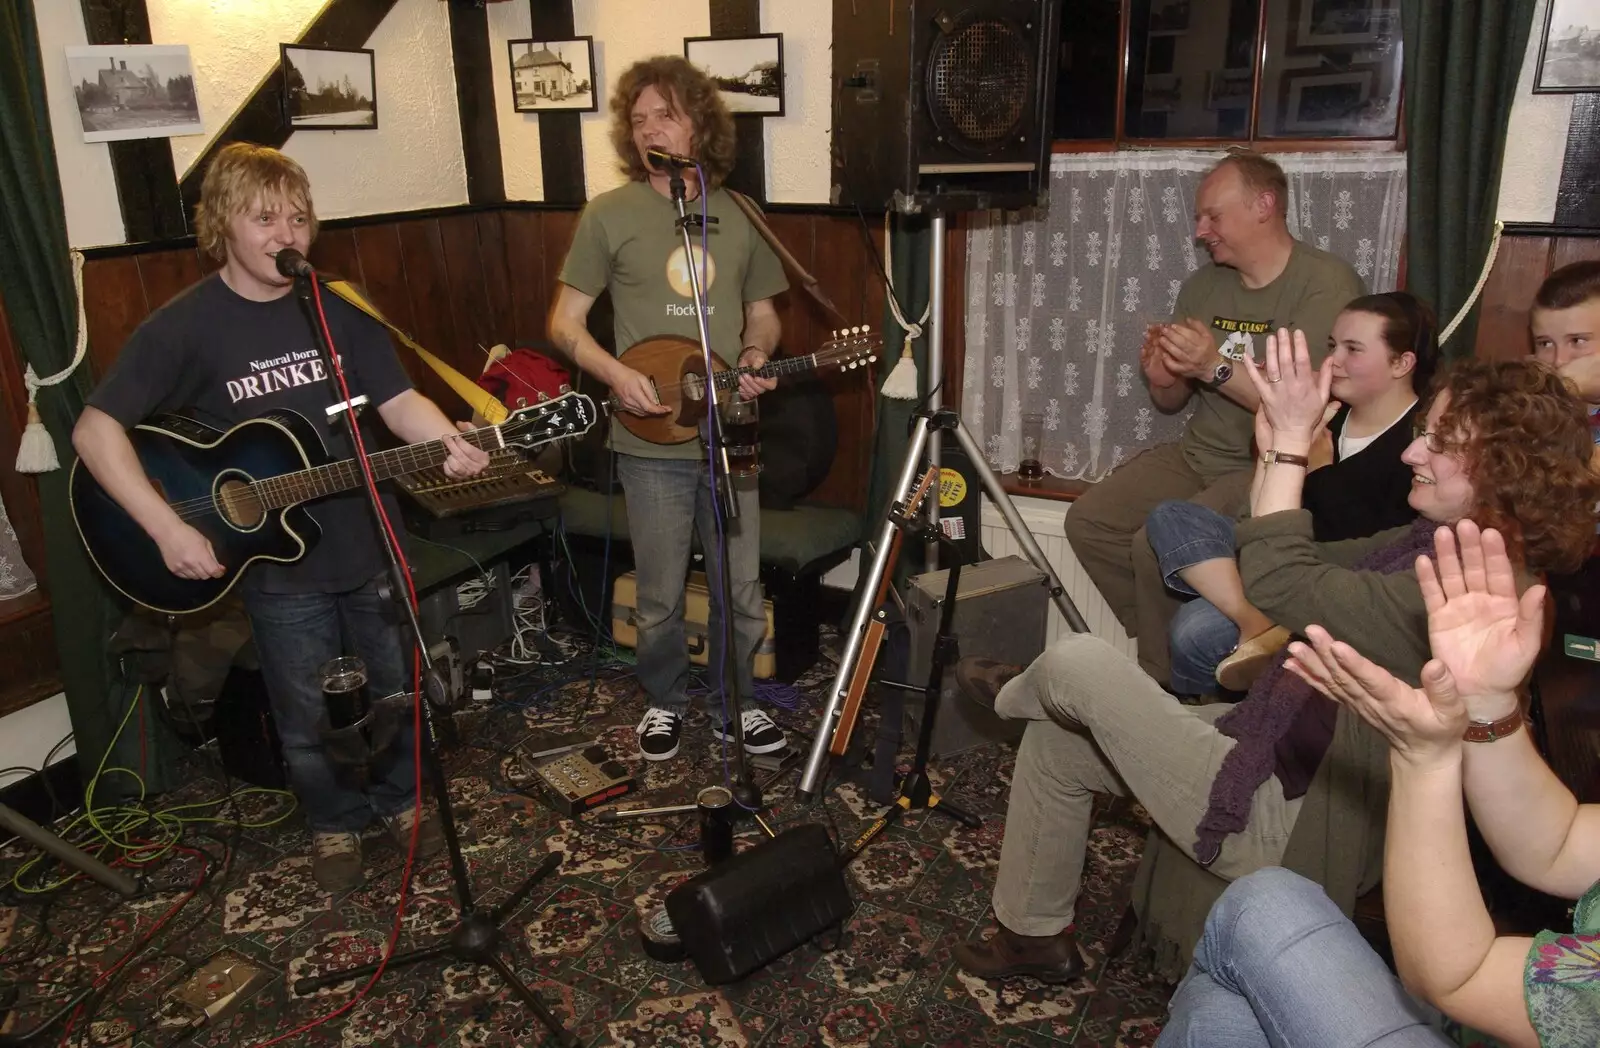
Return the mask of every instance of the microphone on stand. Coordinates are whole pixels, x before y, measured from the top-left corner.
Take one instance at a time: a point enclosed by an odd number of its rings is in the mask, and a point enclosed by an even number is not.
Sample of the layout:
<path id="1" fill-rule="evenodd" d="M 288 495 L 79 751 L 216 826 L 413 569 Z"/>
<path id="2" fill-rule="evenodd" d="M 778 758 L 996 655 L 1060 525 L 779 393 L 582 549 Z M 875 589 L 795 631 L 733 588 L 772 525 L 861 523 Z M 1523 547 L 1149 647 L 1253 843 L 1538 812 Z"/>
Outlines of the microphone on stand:
<path id="1" fill-rule="evenodd" d="M 692 158 L 650 147 L 646 152 L 646 159 L 653 166 L 660 168 L 693 168 L 698 166 L 699 162 Z"/>
<path id="2" fill-rule="evenodd" d="M 316 274 L 315 270 L 306 258 L 298 251 L 291 248 L 286 248 L 279 251 L 274 257 L 277 270 L 281 275 L 291 278 L 301 277 L 314 278 Z"/>

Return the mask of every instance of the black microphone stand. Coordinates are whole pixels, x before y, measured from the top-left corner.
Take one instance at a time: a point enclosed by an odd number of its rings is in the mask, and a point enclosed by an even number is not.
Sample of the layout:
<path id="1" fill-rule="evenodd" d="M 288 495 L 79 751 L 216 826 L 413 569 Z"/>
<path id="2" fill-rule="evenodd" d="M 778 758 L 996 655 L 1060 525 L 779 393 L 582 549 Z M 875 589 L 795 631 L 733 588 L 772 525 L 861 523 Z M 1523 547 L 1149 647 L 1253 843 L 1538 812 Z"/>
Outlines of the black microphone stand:
<path id="1" fill-rule="evenodd" d="M 499 905 L 487 911 L 477 908 L 448 794 L 448 783 L 438 752 L 434 708 L 448 708 L 444 683 L 430 658 L 399 552 L 384 522 L 386 518 L 375 484 L 362 484 L 387 560 L 387 590 L 400 612 L 421 661 L 424 698 L 420 698 L 422 729 L 419 746 L 439 815 L 458 907 L 458 922 L 446 938 L 428 946 L 396 953 L 385 962 L 358 965 L 342 970 L 296 980 L 293 989 L 300 996 L 353 979 L 447 956 L 492 968 L 564 1048 L 576 1048 L 580 1043 L 499 953 L 506 940 L 499 926 L 523 903 L 536 885 L 560 866 L 561 853 L 552 853 Z M 315 346 L 327 364 L 327 379 L 335 391 L 335 404 L 327 410 L 342 417 L 353 454 L 360 452 L 355 414 L 358 397 L 346 402 L 339 378 L 343 371 L 326 339 L 314 297 L 314 273 L 295 276 L 296 292 L 312 329 Z"/>
<path id="2" fill-rule="evenodd" d="M 739 517 L 740 509 L 729 469 L 708 325 L 706 301 L 690 229 L 705 229 L 700 215 L 687 212 L 686 189 L 680 164 L 671 162 L 668 166 L 670 195 L 678 216 L 676 224 L 682 239 L 693 300 L 701 350 L 705 392 L 709 473 L 717 535 L 704 542 L 708 556 L 717 557 L 720 568 L 717 598 L 722 608 L 722 700 L 732 726 L 734 756 L 731 788 L 736 807 L 752 814 L 762 810 L 762 793 L 751 776 L 744 747 L 743 708 L 739 686 L 727 538 L 728 524 Z M 702 176 L 699 185 L 703 203 L 707 189 Z M 715 223 L 716 218 L 706 215 L 706 222 Z"/>

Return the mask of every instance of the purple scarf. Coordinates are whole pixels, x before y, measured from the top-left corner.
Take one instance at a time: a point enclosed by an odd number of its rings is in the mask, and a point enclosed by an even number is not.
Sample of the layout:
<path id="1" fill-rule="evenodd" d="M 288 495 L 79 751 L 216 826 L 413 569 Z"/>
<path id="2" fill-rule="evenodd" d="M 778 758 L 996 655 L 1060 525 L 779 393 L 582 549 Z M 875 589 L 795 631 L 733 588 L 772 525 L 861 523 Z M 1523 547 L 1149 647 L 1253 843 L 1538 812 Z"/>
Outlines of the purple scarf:
<path id="1" fill-rule="evenodd" d="M 1224 838 L 1245 828 L 1251 811 L 1254 793 L 1276 770 L 1276 749 L 1310 700 L 1329 701 L 1284 667 L 1289 655 L 1287 646 L 1250 688 L 1247 697 L 1214 724 L 1218 731 L 1238 742 L 1224 758 L 1211 787 L 1208 807 L 1196 829 L 1195 856 L 1202 866 L 1210 866 L 1219 855 Z M 1430 550 L 1437 523 L 1422 518 L 1392 544 L 1372 551 L 1354 566 L 1354 570 L 1390 574 L 1413 569 L 1417 556 Z"/>

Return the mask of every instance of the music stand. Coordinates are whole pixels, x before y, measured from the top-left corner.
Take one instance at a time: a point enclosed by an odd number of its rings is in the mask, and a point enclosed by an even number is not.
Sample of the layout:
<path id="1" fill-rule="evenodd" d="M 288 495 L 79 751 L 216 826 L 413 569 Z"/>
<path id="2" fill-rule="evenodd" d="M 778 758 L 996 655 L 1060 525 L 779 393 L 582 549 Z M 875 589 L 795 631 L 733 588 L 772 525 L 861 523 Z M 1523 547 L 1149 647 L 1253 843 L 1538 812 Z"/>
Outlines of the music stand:
<path id="1" fill-rule="evenodd" d="M 499 954 L 505 941 L 500 925 L 515 912 L 536 885 L 560 865 L 561 853 L 551 853 L 499 906 L 487 911 L 478 909 L 448 795 L 448 782 L 438 752 L 434 710 L 448 708 L 446 690 L 430 656 L 398 550 L 385 523 L 385 513 L 369 474 L 362 470 L 369 482 L 362 485 L 386 558 L 390 594 L 411 637 L 422 666 L 421 686 L 427 697 L 417 696 L 422 724 L 418 743 L 441 823 L 458 910 L 457 924 L 445 938 L 429 946 L 394 953 L 385 960 L 295 980 L 293 992 L 300 996 L 354 979 L 447 956 L 493 969 L 564 1048 L 577 1048 L 580 1042 Z M 310 323 L 315 345 L 327 364 L 328 381 L 335 391 L 335 405 L 328 413 L 342 416 L 352 450 L 359 457 L 363 445 L 358 434 L 353 401 L 345 401 L 342 366 L 327 339 L 320 320 L 320 293 L 314 274 L 295 276 L 296 291 Z"/>

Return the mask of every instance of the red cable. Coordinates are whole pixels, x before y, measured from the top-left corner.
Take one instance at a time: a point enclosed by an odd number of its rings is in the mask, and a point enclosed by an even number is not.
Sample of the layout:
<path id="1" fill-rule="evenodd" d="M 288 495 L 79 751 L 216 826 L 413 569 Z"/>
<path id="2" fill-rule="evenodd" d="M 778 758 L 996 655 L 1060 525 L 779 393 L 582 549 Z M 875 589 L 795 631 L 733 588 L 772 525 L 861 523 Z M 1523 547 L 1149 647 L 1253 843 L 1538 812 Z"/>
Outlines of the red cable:
<path id="1" fill-rule="evenodd" d="M 253 1048 L 265 1048 L 310 1030 L 344 1014 L 365 997 L 383 974 L 395 951 L 401 929 L 413 871 L 422 813 L 421 741 L 423 728 L 421 711 L 422 691 L 420 650 L 413 647 L 413 673 L 415 684 L 413 697 L 414 818 L 394 922 L 378 968 L 356 995 L 336 1009 L 283 1034 L 258 1044 Z M 409 564 L 377 489 L 359 427 L 352 414 L 350 428 L 355 446 L 356 457 L 380 521 L 396 554 L 414 613 L 418 602 Z M 318 320 L 329 352 L 331 366 L 347 411 L 353 411 L 351 396 L 323 307 L 318 280 L 313 276 L 310 281 Z"/>

